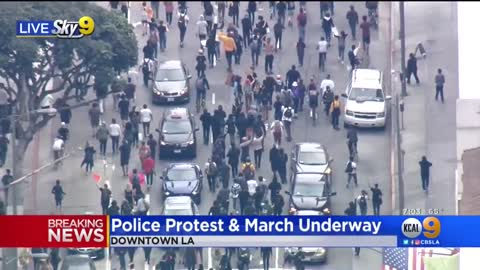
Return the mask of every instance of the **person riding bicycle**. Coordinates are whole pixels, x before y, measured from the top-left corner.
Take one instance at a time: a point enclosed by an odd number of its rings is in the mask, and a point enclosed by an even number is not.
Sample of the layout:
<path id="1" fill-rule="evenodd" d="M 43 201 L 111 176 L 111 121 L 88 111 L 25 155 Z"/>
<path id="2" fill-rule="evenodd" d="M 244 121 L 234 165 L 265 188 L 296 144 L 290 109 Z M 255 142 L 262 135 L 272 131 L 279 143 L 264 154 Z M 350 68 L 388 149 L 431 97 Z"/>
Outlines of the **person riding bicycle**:
<path id="1" fill-rule="evenodd" d="M 358 138 L 356 129 L 353 127 L 351 128 L 350 128 L 347 134 L 348 144 L 348 148 L 350 156 L 353 157 L 357 152 L 357 146 Z"/>
<path id="2" fill-rule="evenodd" d="M 210 89 L 208 80 L 207 79 L 205 75 L 206 74 L 200 74 L 202 75 L 198 77 L 195 85 L 196 85 L 197 98 L 197 102 L 199 102 L 203 99 L 206 99 L 206 91 Z"/>

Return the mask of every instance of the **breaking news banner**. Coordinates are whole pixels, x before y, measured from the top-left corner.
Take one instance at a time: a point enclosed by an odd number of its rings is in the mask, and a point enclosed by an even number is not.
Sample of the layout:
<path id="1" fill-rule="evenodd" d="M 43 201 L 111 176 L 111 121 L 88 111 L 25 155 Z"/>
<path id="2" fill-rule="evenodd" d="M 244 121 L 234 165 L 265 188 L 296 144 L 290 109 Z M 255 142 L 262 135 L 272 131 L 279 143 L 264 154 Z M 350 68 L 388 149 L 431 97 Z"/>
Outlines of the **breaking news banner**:
<path id="1" fill-rule="evenodd" d="M 442 247 L 480 247 L 480 238 L 471 236 L 477 236 L 480 225 L 480 216 L 358 216 L 354 217 L 346 216 L 110 216 L 89 216 L 0 216 L 0 230 L 3 234 L 0 238 L 0 247 L 71 247 L 75 248 L 88 247 L 178 247 L 182 246 L 205 247 L 287 247 L 293 246 L 312 247 Z"/>

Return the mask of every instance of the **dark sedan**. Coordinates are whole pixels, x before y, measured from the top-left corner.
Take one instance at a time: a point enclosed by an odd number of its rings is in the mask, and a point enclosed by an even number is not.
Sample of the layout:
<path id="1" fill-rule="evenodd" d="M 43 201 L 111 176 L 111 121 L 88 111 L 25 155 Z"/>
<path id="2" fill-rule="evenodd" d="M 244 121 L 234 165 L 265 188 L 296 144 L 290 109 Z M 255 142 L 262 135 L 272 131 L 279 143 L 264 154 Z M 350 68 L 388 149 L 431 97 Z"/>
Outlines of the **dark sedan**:
<path id="1" fill-rule="evenodd" d="M 159 158 L 169 157 L 186 156 L 193 158 L 196 158 L 196 131 L 199 129 L 195 127 L 195 120 L 187 108 L 177 108 L 166 111 L 163 115 L 160 124 L 160 128 L 156 130 L 159 134 Z"/>
<path id="2" fill-rule="evenodd" d="M 161 177 L 163 181 L 162 188 L 163 186 L 163 194 L 165 197 L 174 196 L 190 196 L 195 203 L 200 204 L 201 200 L 201 193 L 203 186 L 203 177 L 202 172 L 199 166 L 192 164 L 172 164 L 168 166 Z"/>
<path id="3" fill-rule="evenodd" d="M 329 183 L 326 181 L 327 175 L 315 173 L 297 173 L 293 175 L 291 191 L 286 193 L 290 196 L 289 204 L 290 208 L 289 212 L 292 214 L 299 210 L 312 210 L 321 211 L 326 214 L 331 214 L 330 205 L 330 197 L 336 195 L 336 192 L 331 192 Z"/>

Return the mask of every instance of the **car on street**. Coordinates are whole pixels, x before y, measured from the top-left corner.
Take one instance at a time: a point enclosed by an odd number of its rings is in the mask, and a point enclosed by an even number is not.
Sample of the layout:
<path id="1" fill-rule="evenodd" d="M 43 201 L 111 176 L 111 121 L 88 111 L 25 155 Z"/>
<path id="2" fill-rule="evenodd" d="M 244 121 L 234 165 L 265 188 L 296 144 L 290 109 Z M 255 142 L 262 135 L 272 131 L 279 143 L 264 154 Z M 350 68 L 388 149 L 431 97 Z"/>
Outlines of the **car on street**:
<path id="1" fill-rule="evenodd" d="M 303 142 L 295 144 L 292 151 L 290 160 L 291 162 L 291 170 L 292 174 L 299 173 L 321 173 L 327 175 L 327 181 L 332 185 L 332 170 L 331 163 L 333 162 L 333 158 L 330 157 L 327 150 L 323 145 L 318 143 Z"/>
<path id="2" fill-rule="evenodd" d="M 199 210 L 197 206 L 189 196 L 177 196 L 173 197 L 167 197 L 164 202 L 164 207 L 162 211 L 162 215 L 171 216 L 186 216 L 199 215 Z"/>
<path id="3" fill-rule="evenodd" d="M 92 259 L 87 255 L 66 255 L 60 263 L 60 267 L 57 269 L 64 270 L 96 270 L 95 264 L 94 263 Z"/>
<path id="4" fill-rule="evenodd" d="M 67 254 L 72 255 L 86 255 L 90 257 L 90 258 L 94 260 L 98 260 L 104 258 L 105 256 L 105 249 L 103 248 L 68 248 L 67 250 Z"/>
<path id="5" fill-rule="evenodd" d="M 336 195 L 336 193 L 330 191 L 330 185 L 326 179 L 328 177 L 326 174 L 316 173 L 295 173 L 292 178 L 290 191 L 284 191 L 289 197 L 289 213 L 293 215 L 296 211 L 303 210 L 311 210 L 320 211 L 326 214 L 331 214 L 330 202 L 330 198 Z"/>
<path id="6" fill-rule="evenodd" d="M 189 70 L 183 62 L 178 60 L 170 60 L 168 61 L 160 62 L 155 70 L 154 79 L 152 90 L 152 103 L 189 103 L 191 93 L 190 88 L 190 80 L 192 76 L 189 74 Z"/>
<path id="7" fill-rule="evenodd" d="M 194 158 L 196 157 L 197 147 L 196 133 L 199 129 L 196 127 L 195 118 L 187 108 L 175 108 L 173 109 L 169 109 L 163 113 L 159 126 L 156 130 L 159 134 L 159 159 L 183 156 Z"/>
<path id="8" fill-rule="evenodd" d="M 326 213 L 321 211 L 313 210 L 299 210 L 294 212 L 294 215 L 301 216 L 321 216 L 326 215 Z"/>
<path id="9" fill-rule="evenodd" d="M 201 204 L 201 193 L 203 186 L 203 175 L 202 171 L 198 165 L 188 163 L 184 163 L 176 164 L 171 164 L 164 170 L 163 174 L 160 178 L 162 181 L 162 192 L 165 198 L 173 196 L 190 196 L 196 204 Z"/>
<path id="10" fill-rule="evenodd" d="M 301 249 L 301 252 L 303 252 L 303 257 L 302 262 L 307 263 L 326 263 L 327 259 L 327 250 L 326 248 L 318 247 L 305 247 L 303 248 L 286 248 L 284 253 L 286 258 L 290 258 L 291 261 Z"/>
<path id="11" fill-rule="evenodd" d="M 352 73 L 352 78 L 348 84 L 345 92 L 342 97 L 346 98 L 344 109 L 345 110 L 344 119 L 344 126 L 373 127 L 378 127 L 382 128 L 386 126 L 387 110 L 387 105 L 386 101 L 391 99 L 391 96 L 386 96 L 385 93 L 383 74 L 380 70 L 370 69 L 355 69 Z"/>

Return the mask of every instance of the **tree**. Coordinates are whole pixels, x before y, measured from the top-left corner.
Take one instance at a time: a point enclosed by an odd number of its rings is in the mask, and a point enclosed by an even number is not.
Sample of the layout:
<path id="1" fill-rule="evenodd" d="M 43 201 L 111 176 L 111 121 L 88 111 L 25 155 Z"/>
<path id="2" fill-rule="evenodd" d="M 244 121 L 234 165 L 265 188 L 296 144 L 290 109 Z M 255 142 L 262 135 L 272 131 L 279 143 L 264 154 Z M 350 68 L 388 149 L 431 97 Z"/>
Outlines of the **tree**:
<path id="1" fill-rule="evenodd" d="M 16 135 L 16 144 L 13 151 L 17 152 L 15 163 L 17 168 L 13 173 L 16 178 L 22 175 L 22 165 L 25 153 L 36 132 L 43 128 L 55 116 L 43 115 L 34 112 L 40 108 L 41 101 L 50 94 L 65 100 L 69 99 L 74 96 L 75 90 L 84 89 L 91 89 L 94 79 L 96 88 L 108 89 L 118 73 L 126 71 L 137 63 L 138 55 L 137 42 L 132 28 L 124 17 L 116 13 L 108 11 L 94 4 L 86 2 L 22 2 L 20 9 L 15 2 L 4 2 L 0 11 L 0 65 L 0 91 L 5 91 L 12 102 Z M 26 20 L 52 20 L 63 19 L 76 22 L 82 16 L 91 16 L 96 24 L 94 34 L 78 39 L 40 38 L 16 38 L 14 23 L 17 19 Z"/>

